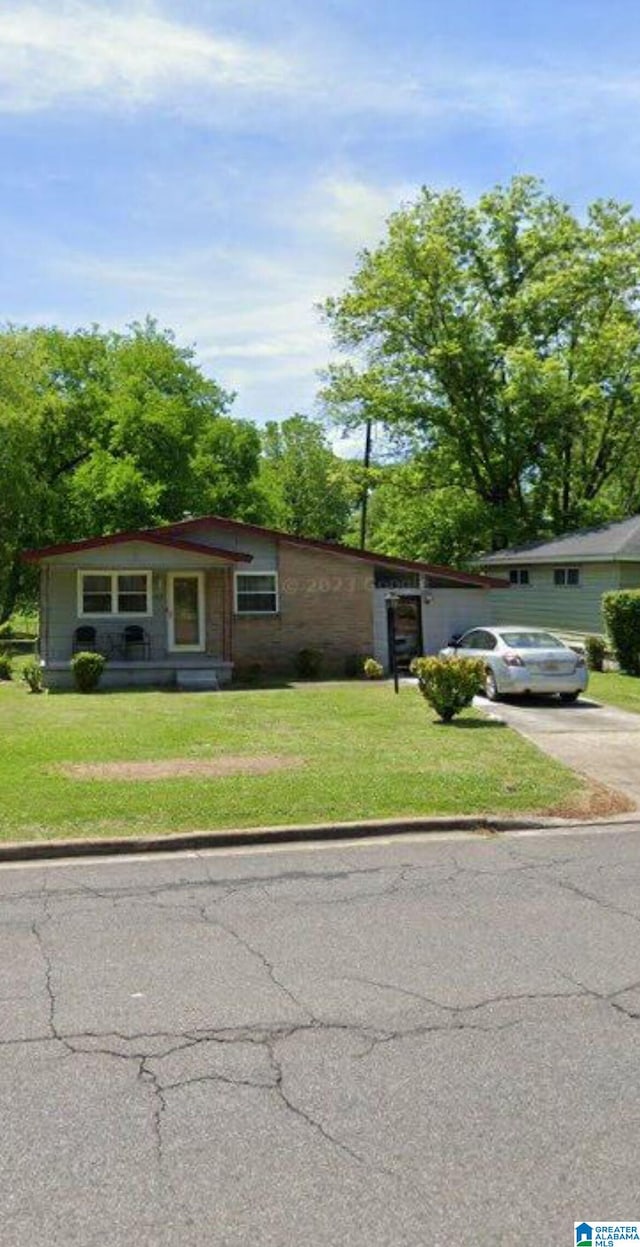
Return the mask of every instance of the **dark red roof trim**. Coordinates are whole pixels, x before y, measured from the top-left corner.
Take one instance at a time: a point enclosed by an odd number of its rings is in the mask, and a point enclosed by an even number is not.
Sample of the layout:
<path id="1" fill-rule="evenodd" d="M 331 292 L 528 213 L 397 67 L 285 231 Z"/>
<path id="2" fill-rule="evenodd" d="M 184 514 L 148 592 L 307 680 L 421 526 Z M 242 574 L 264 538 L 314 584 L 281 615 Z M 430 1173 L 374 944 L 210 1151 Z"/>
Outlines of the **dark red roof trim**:
<path id="1" fill-rule="evenodd" d="M 245 553 L 231 551 L 201 543 L 177 538 L 165 528 L 164 533 L 158 530 L 141 530 L 114 534 L 28 550 L 23 553 L 24 560 L 28 562 L 36 562 L 48 557 L 101 547 L 137 541 L 176 548 L 190 552 L 223 559 L 228 562 L 248 563 L 252 561 L 252 555 Z"/>
<path id="2" fill-rule="evenodd" d="M 510 582 L 504 578 L 499 578 L 457 571 L 447 566 L 426 563 L 349 547 L 342 544 L 292 535 L 283 531 L 254 524 L 246 523 L 212 515 L 208 515 L 176 522 L 170 526 L 171 531 L 210 524 L 232 531 L 250 533 L 259 536 L 265 536 L 288 543 L 317 549 L 386 566 L 438 576 L 469 585 L 501 588 L 508 587 Z M 160 529 L 150 531 L 163 531 L 168 526 L 164 526 Z"/>
<path id="3" fill-rule="evenodd" d="M 230 551 L 182 538 L 176 533 L 210 524 L 228 531 L 268 537 L 286 543 L 323 551 L 380 565 L 441 577 L 455 583 L 486 588 L 490 587 L 501 588 L 508 587 L 510 583 L 506 579 L 458 571 L 449 567 L 380 554 L 335 543 L 297 536 L 279 530 L 211 515 L 207 515 L 153 528 L 115 534 L 24 551 L 23 557 L 26 561 L 36 562 L 46 557 L 131 541 L 151 542 L 224 559 L 229 562 L 252 562 L 252 555 Z"/>

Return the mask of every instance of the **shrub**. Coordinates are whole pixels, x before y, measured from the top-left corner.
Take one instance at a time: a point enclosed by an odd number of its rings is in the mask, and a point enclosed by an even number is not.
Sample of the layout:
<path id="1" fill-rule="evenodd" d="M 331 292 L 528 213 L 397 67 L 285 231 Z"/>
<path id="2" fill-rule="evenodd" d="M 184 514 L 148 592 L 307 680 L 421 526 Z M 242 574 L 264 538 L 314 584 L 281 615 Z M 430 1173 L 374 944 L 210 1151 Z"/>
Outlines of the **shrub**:
<path id="1" fill-rule="evenodd" d="M 321 651 L 310 648 L 303 648 L 298 652 L 295 662 L 295 670 L 298 678 L 305 679 L 316 679 L 319 677 L 323 661 L 323 655 Z"/>
<path id="2" fill-rule="evenodd" d="M 448 723 L 457 714 L 470 705 L 475 694 L 483 690 L 484 670 L 481 660 L 471 659 L 426 657 L 414 659 L 410 668 L 411 672 L 418 677 L 418 684 L 421 693 L 443 722 Z"/>
<path id="3" fill-rule="evenodd" d="M 590 635 L 585 638 L 584 648 L 588 669 L 602 673 L 604 664 L 604 660 L 606 652 L 606 644 L 603 638 L 595 635 Z"/>
<path id="4" fill-rule="evenodd" d="M 623 590 L 603 594 L 603 612 L 612 646 L 616 658 L 622 671 L 635 676 L 640 675 L 640 590 Z"/>
<path id="5" fill-rule="evenodd" d="M 357 678 L 363 674 L 364 661 L 361 655 L 356 654 L 346 655 L 344 662 L 344 673 L 347 678 Z"/>
<path id="6" fill-rule="evenodd" d="M 0 625 L 0 640 L 9 640 L 13 638 L 14 634 L 14 628 L 8 620 L 1 624 Z"/>
<path id="7" fill-rule="evenodd" d="M 105 665 L 105 657 L 100 653 L 88 651 L 80 651 L 73 658 L 71 664 L 76 689 L 80 692 L 86 693 L 94 691 L 98 687 Z"/>
<path id="8" fill-rule="evenodd" d="M 10 654 L 5 652 L 0 652 L 0 680 L 11 680 L 12 676 L 12 660 Z"/>
<path id="9" fill-rule="evenodd" d="M 369 679 L 381 679 L 384 674 L 383 666 L 378 661 L 371 657 L 368 657 L 364 663 L 363 668 L 365 676 Z"/>
<path id="10" fill-rule="evenodd" d="M 263 676 L 263 665 L 257 661 L 238 666 L 235 670 L 235 677 L 238 682 L 252 685 L 256 685 L 260 683 Z"/>
<path id="11" fill-rule="evenodd" d="M 39 660 L 32 658 L 24 664 L 21 675 L 22 680 L 26 683 L 31 693 L 41 693 L 43 690 L 43 676 L 42 667 Z"/>

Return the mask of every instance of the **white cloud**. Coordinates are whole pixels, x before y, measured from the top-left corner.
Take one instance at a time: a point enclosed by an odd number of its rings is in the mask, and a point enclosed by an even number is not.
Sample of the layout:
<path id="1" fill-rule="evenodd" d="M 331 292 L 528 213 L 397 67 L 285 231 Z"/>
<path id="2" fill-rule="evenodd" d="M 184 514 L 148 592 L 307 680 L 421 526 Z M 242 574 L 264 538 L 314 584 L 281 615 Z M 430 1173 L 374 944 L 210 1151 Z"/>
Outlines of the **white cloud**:
<path id="1" fill-rule="evenodd" d="M 298 227 L 332 236 L 352 255 L 355 249 L 374 244 L 383 234 L 386 220 L 391 212 L 416 193 L 416 187 L 407 183 L 375 184 L 344 172 L 329 174 L 316 180 L 300 199 L 297 214 Z"/>
<path id="2" fill-rule="evenodd" d="M 290 246 L 274 253 L 272 243 L 259 252 L 242 246 L 182 247 L 178 254 L 153 257 L 123 257 L 106 250 L 96 255 L 60 250 L 46 264 L 45 281 L 55 283 L 75 310 L 75 322 L 118 325 L 151 314 L 175 330 L 180 341 L 195 342 L 199 362 L 226 386 L 239 392 L 238 411 L 257 416 L 288 415 L 293 407 L 310 410 L 319 386 L 317 371 L 326 366 L 331 351 L 330 336 L 317 311 L 317 304 L 330 294 L 339 292 L 346 282 L 358 247 L 374 243 L 382 236 L 385 216 L 399 203 L 399 192 L 410 188 L 372 184 L 341 172 L 320 177 L 300 198 L 290 197 L 285 221 L 281 206 L 277 214 L 278 225 L 287 227 Z"/>
<path id="3" fill-rule="evenodd" d="M 41 109 L 82 97 L 139 105 L 170 97 L 189 87 L 211 92 L 217 88 L 256 91 L 286 91 L 295 80 L 295 67 L 273 49 L 255 46 L 243 41 L 214 35 L 205 30 L 164 17 L 152 6 L 139 4 L 105 8 L 87 0 L 73 0 L 54 5 L 47 0 L 36 3 L 8 3 L 0 12 L 0 109 L 19 112 Z"/>
<path id="4" fill-rule="evenodd" d="M 550 64 L 536 67 L 465 61 L 463 56 L 416 52 L 414 63 L 388 64 L 347 40 L 329 45 L 314 29 L 313 15 L 302 10 L 295 34 L 280 46 L 218 33 L 214 27 L 185 19 L 177 2 L 174 16 L 162 11 L 155 0 L 7 0 L 0 10 L 0 112 L 26 112 L 79 103 L 109 108 L 163 107 L 211 124 L 238 125 L 248 107 L 254 120 L 266 95 L 271 104 L 291 109 L 307 108 L 314 116 L 365 113 L 449 124 L 471 116 L 490 124 L 526 126 L 557 119 L 587 118 L 597 124 L 605 112 L 634 106 L 640 98 L 640 77 L 603 66 L 596 70 Z"/>

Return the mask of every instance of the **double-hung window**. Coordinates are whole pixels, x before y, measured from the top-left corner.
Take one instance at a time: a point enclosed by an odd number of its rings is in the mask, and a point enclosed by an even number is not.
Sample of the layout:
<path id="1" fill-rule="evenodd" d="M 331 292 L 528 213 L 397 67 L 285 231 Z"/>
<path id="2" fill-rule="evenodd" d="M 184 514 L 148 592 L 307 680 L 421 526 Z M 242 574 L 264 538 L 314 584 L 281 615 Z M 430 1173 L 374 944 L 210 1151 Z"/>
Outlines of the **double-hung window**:
<path id="1" fill-rule="evenodd" d="M 510 583 L 517 585 L 530 585 L 529 571 L 529 567 L 512 567 L 509 572 Z"/>
<path id="2" fill-rule="evenodd" d="M 554 585 L 557 587 L 578 587 L 580 584 L 580 573 L 578 567 L 556 567 L 553 574 L 554 578 Z"/>
<path id="3" fill-rule="evenodd" d="M 237 572 L 235 580 L 235 609 L 237 614 L 274 614 L 278 612 L 278 592 L 277 573 L 247 572 Z"/>
<path id="4" fill-rule="evenodd" d="M 78 616 L 83 617 L 116 615 L 121 616 L 148 616 L 152 614 L 151 575 L 149 571 L 137 572 L 89 572 L 79 571 L 78 576 Z"/>

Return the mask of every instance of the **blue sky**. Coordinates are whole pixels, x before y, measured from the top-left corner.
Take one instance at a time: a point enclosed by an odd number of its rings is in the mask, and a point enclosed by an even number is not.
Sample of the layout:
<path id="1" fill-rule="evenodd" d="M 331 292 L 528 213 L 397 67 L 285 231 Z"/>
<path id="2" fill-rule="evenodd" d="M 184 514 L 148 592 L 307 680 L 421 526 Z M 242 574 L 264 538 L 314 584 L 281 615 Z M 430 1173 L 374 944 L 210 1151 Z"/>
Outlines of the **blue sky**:
<path id="1" fill-rule="evenodd" d="M 470 197 L 519 171 L 540 174 L 554 192 L 580 209 L 592 198 L 614 196 L 637 205 L 640 197 L 640 6 L 629 0 L 380 0 L 77 0 L 4 0 L 0 10 L 0 187 L 3 319 L 17 322 L 120 327 L 149 313 L 197 348 L 200 364 L 227 387 L 238 391 L 235 413 L 259 420 L 313 410 L 318 370 L 329 360 L 330 343 L 313 304 L 344 286 L 358 249 L 379 239 L 386 215 L 422 185 L 460 187 Z"/>

